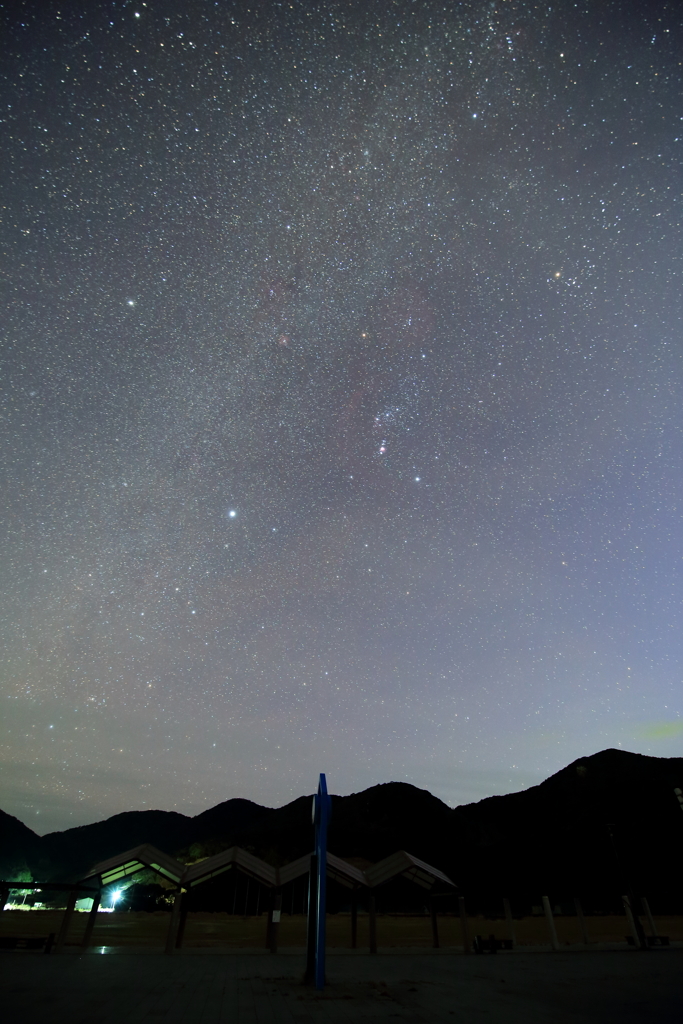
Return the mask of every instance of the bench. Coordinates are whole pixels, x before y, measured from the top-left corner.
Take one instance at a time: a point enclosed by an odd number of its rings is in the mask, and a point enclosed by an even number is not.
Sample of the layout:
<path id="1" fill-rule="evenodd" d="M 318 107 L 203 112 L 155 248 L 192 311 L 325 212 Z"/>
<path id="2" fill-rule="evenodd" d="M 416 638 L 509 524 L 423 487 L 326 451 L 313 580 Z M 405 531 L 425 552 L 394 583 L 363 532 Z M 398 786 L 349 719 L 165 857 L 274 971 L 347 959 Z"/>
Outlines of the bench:
<path id="1" fill-rule="evenodd" d="M 0 936 L 0 950 L 41 951 L 46 954 L 49 954 L 55 941 L 55 933 L 51 933 L 47 936 L 39 937 L 5 936 Z"/>
<path id="2" fill-rule="evenodd" d="M 668 936 L 646 936 L 646 940 L 648 947 L 669 946 L 670 940 Z M 632 935 L 626 935 L 626 940 L 629 945 L 636 945 Z"/>
<path id="3" fill-rule="evenodd" d="M 473 942 L 473 951 L 477 954 L 481 954 L 485 953 L 494 954 L 501 950 L 513 950 L 513 943 L 512 939 L 497 939 L 492 933 L 487 940 L 480 935 L 475 935 Z"/>

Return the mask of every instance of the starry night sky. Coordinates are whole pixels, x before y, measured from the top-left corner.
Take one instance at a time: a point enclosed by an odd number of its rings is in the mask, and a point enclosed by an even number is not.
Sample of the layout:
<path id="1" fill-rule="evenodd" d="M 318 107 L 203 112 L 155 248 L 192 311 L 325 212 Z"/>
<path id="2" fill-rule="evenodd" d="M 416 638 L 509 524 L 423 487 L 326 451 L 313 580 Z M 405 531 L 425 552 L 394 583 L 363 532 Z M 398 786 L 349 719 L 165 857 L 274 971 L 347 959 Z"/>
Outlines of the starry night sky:
<path id="1" fill-rule="evenodd" d="M 2 104 L 1 623 L 1 806 L 41 832 L 93 821 L 122 810 L 159 807 L 193 813 L 236 795 L 274 806 L 314 789 L 321 769 L 337 794 L 396 779 L 427 788 L 452 805 L 533 784 L 575 758 L 612 745 L 667 757 L 682 749 L 683 448 L 681 8 L 671 3 L 384 0 L 145 3 L 12 3 L 3 10 Z"/>

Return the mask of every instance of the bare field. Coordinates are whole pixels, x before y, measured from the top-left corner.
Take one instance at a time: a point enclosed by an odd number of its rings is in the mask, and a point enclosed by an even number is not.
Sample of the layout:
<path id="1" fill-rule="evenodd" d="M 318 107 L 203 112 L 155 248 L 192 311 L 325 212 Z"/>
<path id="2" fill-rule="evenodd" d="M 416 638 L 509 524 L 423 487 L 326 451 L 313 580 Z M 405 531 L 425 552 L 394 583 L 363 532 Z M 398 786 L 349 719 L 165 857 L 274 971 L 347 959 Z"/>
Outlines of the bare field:
<path id="1" fill-rule="evenodd" d="M 189 913 L 187 920 L 183 945 L 189 947 L 264 948 L 267 916 L 240 917 L 222 913 Z M 121 912 L 99 915 L 92 938 L 93 945 L 160 947 L 164 945 L 170 916 L 168 912 L 145 913 Z M 377 916 L 377 944 L 385 948 L 432 948 L 431 920 L 426 916 L 390 914 Z M 0 914 L 0 935 L 40 936 L 59 932 L 62 911 L 6 911 Z M 585 917 L 590 943 L 624 942 L 629 932 L 626 919 L 619 915 Z M 528 917 L 513 921 L 517 946 L 541 946 L 550 942 L 544 917 Z M 304 947 L 306 940 L 306 916 L 284 914 L 280 925 L 278 944 L 282 947 Z M 327 945 L 332 948 L 349 948 L 351 944 L 350 914 L 336 914 L 327 917 Z M 477 934 L 487 937 L 492 934 L 501 939 L 510 937 L 507 922 L 478 916 L 468 918 L 469 941 Z M 439 915 L 439 934 L 441 947 L 455 947 L 463 945 L 459 917 Z M 559 942 L 565 946 L 582 942 L 577 917 L 557 915 L 555 921 Z M 683 941 L 683 917 L 655 917 L 659 934 L 669 936 L 672 941 Z M 66 945 L 80 945 L 88 915 L 83 912 L 73 915 Z M 367 948 L 369 943 L 367 914 L 358 914 L 358 946 Z"/>

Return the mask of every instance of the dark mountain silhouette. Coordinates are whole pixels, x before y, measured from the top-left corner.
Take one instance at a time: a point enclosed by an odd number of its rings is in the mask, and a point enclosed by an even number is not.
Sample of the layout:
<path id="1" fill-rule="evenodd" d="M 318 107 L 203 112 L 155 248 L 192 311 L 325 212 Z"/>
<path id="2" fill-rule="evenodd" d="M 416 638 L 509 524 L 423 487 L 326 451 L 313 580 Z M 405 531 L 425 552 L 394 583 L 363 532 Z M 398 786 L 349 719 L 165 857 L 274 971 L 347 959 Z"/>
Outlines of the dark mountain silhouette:
<path id="1" fill-rule="evenodd" d="M 683 844 L 683 816 L 673 788 L 683 786 L 683 758 L 657 758 L 611 749 L 580 759 L 538 785 L 519 793 L 491 798 L 452 809 L 426 791 L 404 783 L 386 783 L 346 797 L 333 796 L 329 848 L 339 856 L 376 861 L 402 847 L 445 871 L 467 894 L 547 893 L 626 892 L 629 885 L 640 891 L 683 894 L 679 867 Z M 274 864 L 284 864 L 312 849 L 311 797 L 306 795 L 278 809 L 262 807 L 247 800 L 231 799 L 194 817 L 163 811 L 128 812 L 98 823 L 39 837 L 20 822 L 0 812 L 1 856 L 5 874 L 18 879 L 27 867 L 38 880 L 80 878 L 98 861 L 147 841 L 187 861 L 239 844 Z"/>
<path id="2" fill-rule="evenodd" d="M 31 880 L 31 870 L 30 865 L 34 864 L 40 853 L 41 838 L 18 819 L 0 810 L 0 878 L 11 880 L 17 879 Z"/>
<path id="3" fill-rule="evenodd" d="M 258 819 L 273 813 L 272 809 L 264 807 L 246 799 L 233 798 L 205 811 L 190 819 L 191 823 L 192 842 L 201 843 L 214 839 L 218 836 L 232 834 L 236 829 L 240 829 L 252 824 Z"/>
<path id="4" fill-rule="evenodd" d="M 123 812 L 101 822 L 47 834 L 42 839 L 41 854 L 45 861 L 45 866 L 52 878 L 81 877 L 97 862 L 106 859 L 116 853 L 149 842 L 161 849 L 169 852 L 184 844 L 191 834 L 189 829 L 192 819 L 176 812 L 152 810 Z"/>

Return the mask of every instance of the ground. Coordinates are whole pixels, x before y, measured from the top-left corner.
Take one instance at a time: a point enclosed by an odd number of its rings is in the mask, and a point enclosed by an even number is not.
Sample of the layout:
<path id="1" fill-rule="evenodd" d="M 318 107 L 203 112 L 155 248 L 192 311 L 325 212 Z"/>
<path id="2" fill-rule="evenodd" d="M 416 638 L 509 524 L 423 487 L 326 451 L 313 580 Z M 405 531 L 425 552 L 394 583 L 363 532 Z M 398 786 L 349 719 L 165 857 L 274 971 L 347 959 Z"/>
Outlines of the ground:
<path id="1" fill-rule="evenodd" d="M 3 1024 L 143 1024 L 265 1024 L 323 1022 L 327 1024 L 352 1024 L 388 1020 L 432 1024 L 679 1024 L 683 1020 L 682 949 L 672 948 L 638 952 L 634 950 L 509 953 L 482 956 L 440 953 L 329 954 L 326 987 L 322 994 L 300 984 L 305 961 L 300 954 L 271 955 L 255 951 L 241 953 L 191 952 L 168 958 L 156 952 L 79 953 L 72 950 L 60 956 L 8 952 L 0 955 Z"/>

